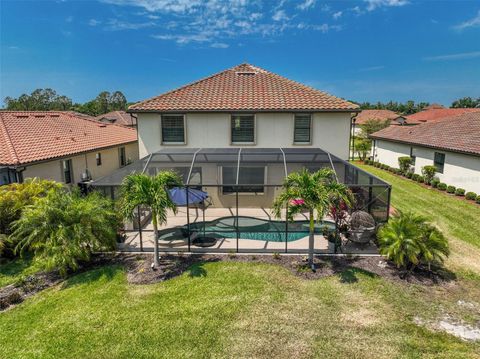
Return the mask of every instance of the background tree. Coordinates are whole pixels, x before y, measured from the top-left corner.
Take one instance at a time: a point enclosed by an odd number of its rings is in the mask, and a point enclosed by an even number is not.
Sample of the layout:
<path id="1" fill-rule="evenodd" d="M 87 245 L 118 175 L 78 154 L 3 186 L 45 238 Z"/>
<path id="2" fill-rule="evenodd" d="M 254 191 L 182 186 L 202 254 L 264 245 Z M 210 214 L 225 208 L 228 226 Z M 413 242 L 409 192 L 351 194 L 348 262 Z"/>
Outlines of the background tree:
<path id="1" fill-rule="evenodd" d="M 4 101 L 6 110 L 29 111 L 40 111 L 63 110 L 70 110 L 72 106 L 72 100 L 65 96 L 57 94 L 55 90 L 48 88 L 44 89 L 35 89 L 30 95 L 26 94 L 23 94 L 17 98 L 6 97 Z"/>
<path id="2" fill-rule="evenodd" d="M 379 119 L 370 119 L 365 122 L 365 123 L 360 125 L 361 131 L 361 137 L 368 139 L 368 136 L 373 133 L 378 131 L 389 126 L 390 126 L 391 121 L 389 120 L 384 121 Z"/>
<path id="3" fill-rule="evenodd" d="M 474 99 L 471 97 L 465 97 L 454 101 L 451 106 L 451 108 L 473 108 L 480 107 L 480 97 L 476 99 Z"/>
<path id="4" fill-rule="evenodd" d="M 334 202 L 342 200 L 347 206 L 351 204 L 351 192 L 345 185 L 337 182 L 334 170 L 325 168 L 313 173 L 305 169 L 299 172 L 290 173 L 285 179 L 280 193 L 274 201 L 272 211 L 277 218 L 281 218 L 282 209 L 288 207 L 287 220 L 293 221 L 295 215 L 308 210 L 309 216 L 309 266 L 314 269 L 313 259 L 314 251 L 315 215 L 317 221 L 321 221 Z"/>
<path id="5" fill-rule="evenodd" d="M 154 230 L 154 263 L 155 267 L 159 267 L 158 242 L 158 226 L 167 223 L 167 211 L 172 210 L 175 214 L 177 209 L 175 205 L 168 194 L 168 188 L 182 186 L 182 181 L 176 172 L 170 171 L 161 171 L 155 176 L 151 176 L 144 174 L 135 173 L 125 177 L 122 183 L 120 204 L 121 212 L 124 218 L 129 220 L 133 220 L 135 215 L 135 209 L 139 206 L 145 206 L 151 209 L 152 217 L 152 222 Z"/>

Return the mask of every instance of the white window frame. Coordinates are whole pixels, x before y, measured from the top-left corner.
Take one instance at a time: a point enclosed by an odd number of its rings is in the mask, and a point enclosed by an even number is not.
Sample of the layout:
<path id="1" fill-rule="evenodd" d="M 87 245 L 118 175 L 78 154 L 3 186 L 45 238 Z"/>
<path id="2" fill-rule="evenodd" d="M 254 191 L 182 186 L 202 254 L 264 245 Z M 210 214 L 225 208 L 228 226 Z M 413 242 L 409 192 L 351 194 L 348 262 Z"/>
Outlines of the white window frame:
<path id="1" fill-rule="evenodd" d="M 293 145 L 310 145 L 312 144 L 313 130 L 313 114 L 311 113 L 295 113 L 292 115 L 293 123 L 293 142 L 292 140 Z M 295 139 L 295 116 L 298 115 L 306 115 L 306 114 L 310 115 L 310 126 L 309 141 L 307 142 L 296 142 Z"/>
<path id="2" fill-rule="evenodd" d="M 231 145 L 256 145 L 257 133 L 257 118 L 256 114 L 248 113 L 232 113 L 229 120 L 230 122 L 230 141 Z M 233 141 L 232 130 L 233 132 L 232 123 L 232 118 L 235 116 L 253 116 L 254 133 L 253 134 L 253 142 L 235 142 Z"/>
<path id="3" fill-rule="evenodd" d="M 165 113 L 160 115 L 160 130 L 161 144 L 166 146 L 173 145 L 173 146 L 177 145 L 186 145 L 187 143 L 187 129 L 186 116 L 185 114 L 177 113 Z M 164 115 L 171 116 L 182 116 L 183 118 L 184 141 L 182 142 L 174 142 L 164 141 L 163 136 L 163 117 Z"/>

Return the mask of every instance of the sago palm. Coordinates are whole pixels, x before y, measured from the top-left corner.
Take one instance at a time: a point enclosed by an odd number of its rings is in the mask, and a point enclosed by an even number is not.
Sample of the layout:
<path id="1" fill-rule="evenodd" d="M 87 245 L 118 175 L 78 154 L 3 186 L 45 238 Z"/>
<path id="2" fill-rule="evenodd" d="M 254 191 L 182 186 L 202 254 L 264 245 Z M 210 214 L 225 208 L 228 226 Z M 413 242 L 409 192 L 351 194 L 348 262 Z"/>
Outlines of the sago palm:
<path id="1" fill-rule="evenodd" d="M 177 187 L 182 185 L 181 179 L 175 171 L 162 171 L 155 176 L 151 176 L 144 174 L 131 174 L 124 178 L 121 189 L 121 199 L 120 206 L 123 217 L 129 220 L 133 220 L 135 211 L 138 206 L 145 206 L 150 208 L 152 215 L 152 222 L 154 230 L 154 265 L 159 266 L 158 245 L 158 226 L 167 223 L 167 212 L 169 209 L 176 213 L 176 205 L 173 203 L 168 194 L 168 189 L 172 187 Z"/>
<path id="2" fill-rule="evenodd" d="M 309 265 L 313 268 L 315 217 L 315 213 L 318 221 L 322 220 L 331 205 L 334 201 L 343 200 L 347 205 L 351 205 L 351 192 L 345 185 L 337 182 L 334 171 L 330 169 L 325 168 L 312 173 L 305 169 L 301 171 L 292 173 L 287 176 L 284 181 L 281 192 L 274 201 L 273 206 L 273 212 L 277 219 L 281 217 L 282 208 L 288 207 L 287 216 L 287 220 L 293 221 L 295 215 L 307 210 L 309 214 Z M 292 203 L 299 203 L 300 200 L 301 205 L 289 205 Z"/>
<path id="3" fill-rule="evenodd" d="M 32 251 L 35 259 L 47 270 L 57 269 L 64 275 L 68 269 L 77 269 L 79 260 L 89 260 L 93 251 L 114 249 L 117 230 L 118 217 L 114 210 L 112 201 L 103 197 L 97 193 L 92 193 L 87 196 L 81 196 L 78 192 L 52 191 L 46 197 L 39 199 L 36 203 L 25 208 L 20 219 L 13 223 L 13 232 L 10 239 L 17 243 L 16 252 L 24 253 Z"/>
<path id="4" fill-rule="evenodd" d="M 433 263 L 441 263 L 445 257 L 449 255 L 448 241 L 438 229 L 429 223 L 425 217 L 411 212 L 399 212 L 394 214 L 387 224 L 380 229 L 378 235 L 379 249 L 380 253 L 395 263 L 398 267 L 402 267 L 406 269 L 410 272 L 414 270 L 419 264 L 423 263 L 429 266 Z"/>

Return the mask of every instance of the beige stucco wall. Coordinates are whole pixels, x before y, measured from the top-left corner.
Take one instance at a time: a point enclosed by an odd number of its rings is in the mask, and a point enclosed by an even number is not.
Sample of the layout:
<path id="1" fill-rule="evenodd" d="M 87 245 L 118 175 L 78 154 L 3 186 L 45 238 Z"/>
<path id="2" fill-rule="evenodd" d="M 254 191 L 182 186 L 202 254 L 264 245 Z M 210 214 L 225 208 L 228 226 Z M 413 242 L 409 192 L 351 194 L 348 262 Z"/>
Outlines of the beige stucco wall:
<path id="1" fill-rule="evenodd" d="M 161 145 L 161 116 L 157 113 L 143 113 L 138 115 L 138 128 L 140 157 L 143 157 L 162 148 L 173 147 L 207 148 L 212 147 L 237 147 L 241 145 L 231 143 L 230 114 L 226 113 L 190 113 L 186 115 L 186 145 Z M 319 147 L 343 159 L 348 159 L 349 149 L 350 113 L 315 113 L 313 117 L 312 132 L 312 143 L 301 147 Z M 244 145 L 250 147 L 268 148 L 279 147 L 299 147 L 293 143 L 294 127 L 294 113 L 256 113 L 256 145 Z"/>
<path id="2" fill-rule="evenodd" d="M 59 182 L 63 182 L 63 173 L 61 167 L 61 160 L 72 159 L 73 183 L 78 183 L 81 179 L 81 175 L 88 167 L 93 179 L 97 179 L 107 175 L 120 167 L 119 152 L 119 147 L 125 147 L 126 156 L 127 160 L 134 161 L 138 159 L 138 146 L 136 142 L 125 145 L 94 151 L 88 153 L 39 163 L 27 166 L 23 174 L 23 178 L 38 177 L 44 179 L 51 179 Z M 101 166 L 97 166 L 96 161 L 96 154 L 101 152 L 102 162 Z"/>
<path id="3" fill-rule="evenodd" d="M 374 160 L 388 165 L 392 167 L 399 168 L 398 158 L 404 156 L 410 156 L 410 146 L 405 144 L 398 143 L 379 140 L 375 140 L 375 145 L 373 151 Z"/>
<path id="4" fill-rule="evenodd" d="M 398 168 L 398 157 L 410 155 L 410 147 L 413 147 L 413 153 L 416 157 L 415 168 L 415 173 L 421 174 L 421 167 L 428 165 L 433 165 L 434 157 L 435 152 L 445 153 L 445 157 L 444 172 L 436 174 L 440 181 L 450 185 L 480 194 L 480 157 L 453 152 L 437 150 L 431 148 L 397 143 L 377 140 L 375 151 L 375 160 L 388 165 Z"/>

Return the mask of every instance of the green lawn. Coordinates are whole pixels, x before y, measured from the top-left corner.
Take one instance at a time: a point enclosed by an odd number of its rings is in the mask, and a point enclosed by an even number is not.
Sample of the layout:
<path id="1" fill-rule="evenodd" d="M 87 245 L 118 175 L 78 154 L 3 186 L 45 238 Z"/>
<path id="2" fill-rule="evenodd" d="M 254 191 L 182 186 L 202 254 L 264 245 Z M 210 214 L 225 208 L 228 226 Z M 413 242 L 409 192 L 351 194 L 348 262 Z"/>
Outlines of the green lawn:
<path id="1" fill-rule="evenodd" d="M 305 358 L 480 358 L 480 343 L 465 342 L 453 336 L 414 324 L 417 318 L 428 324 L 436 322 L 447 315 L 472 326 L 480 322 L 480 245 L 477 236 L 480 209 L 476 206 L 445 195 L 372 167 L 363 167 L 393 184 L 392 203 L 397 209 L 410 209 L 429 215 L 447 235 L 452 245 L 452 256 L 446 265 L 459 276 L 456 281 L 440 286 L 427 287 L 390 281 L 360 270 L 347 270 L 341 274 L 318 280 L 307 280 L 297 277 L 281 266 L 257 263 L 218 262 L 197 264 L 181 276 L 161 283 L 149 285 L 128 285 L 123 267 L 110 266 L 76 275 L 62 285 L 40 292 L 15 308 L 0 313 L 0 358 Z M 10 282 L 32 268 L 28 262 L 0 266 L 0 286 Z"/>
<path id="2" fill-rule="evenodd" d="M 32 274 L 38 271 L 38 267 L 34 264 L 32 262 L 31 258 L 20 258 L 12 261 L 8 261 L 5 263 L 0 265 L 0 287 L 15 283 L 20 279 L 24 277 Z"/>
<path id="3" fill-rule="evenodd" d="M 250 263 L 218 262 L 198 265 L 189 273 L 163 283 L 139 286 L 127 285 L 125 272 L 120 267 L 112 266 L 78 275 L 69 280 L 64 286 L 44 291 L 16 308 L 0 314 L 0 358 L 211 358 L 294 358 L 299 357 L 350 358 L 471 358 L 480 353 L 480 343 L 467 343 L 449 335 L 429 330 L 414 324 L 413 317 L 418 316 L 427 321 L 447 311 L 470 321 L 479 320 L 468 309 L 455 306 L 458 299 L 472 301 L 480 297 L 478 282 L 466 282 L 452 289 L 399 285 L 361 271 L 349 270 L 339 275 L 320 280 L 308 281 L 298 278 L 280 266 Z"/>
<path id="4" fill-rule="evenodd" d="M 361 168 L 383 179 L 392 185 L 392 193 L 391 202 L 394 207 L 401 210 L 411 210 L 428 216 L 449 238 L 452 249 L 452 255 L 448 263 L 454 268 L 459 268 L 480 274 L 480 207 L 474 203 L 466 201 L 431 188 L 427 188 L 415 182 L 393 174 L 387 171 L 370 166 L 355 164 Z"/>

